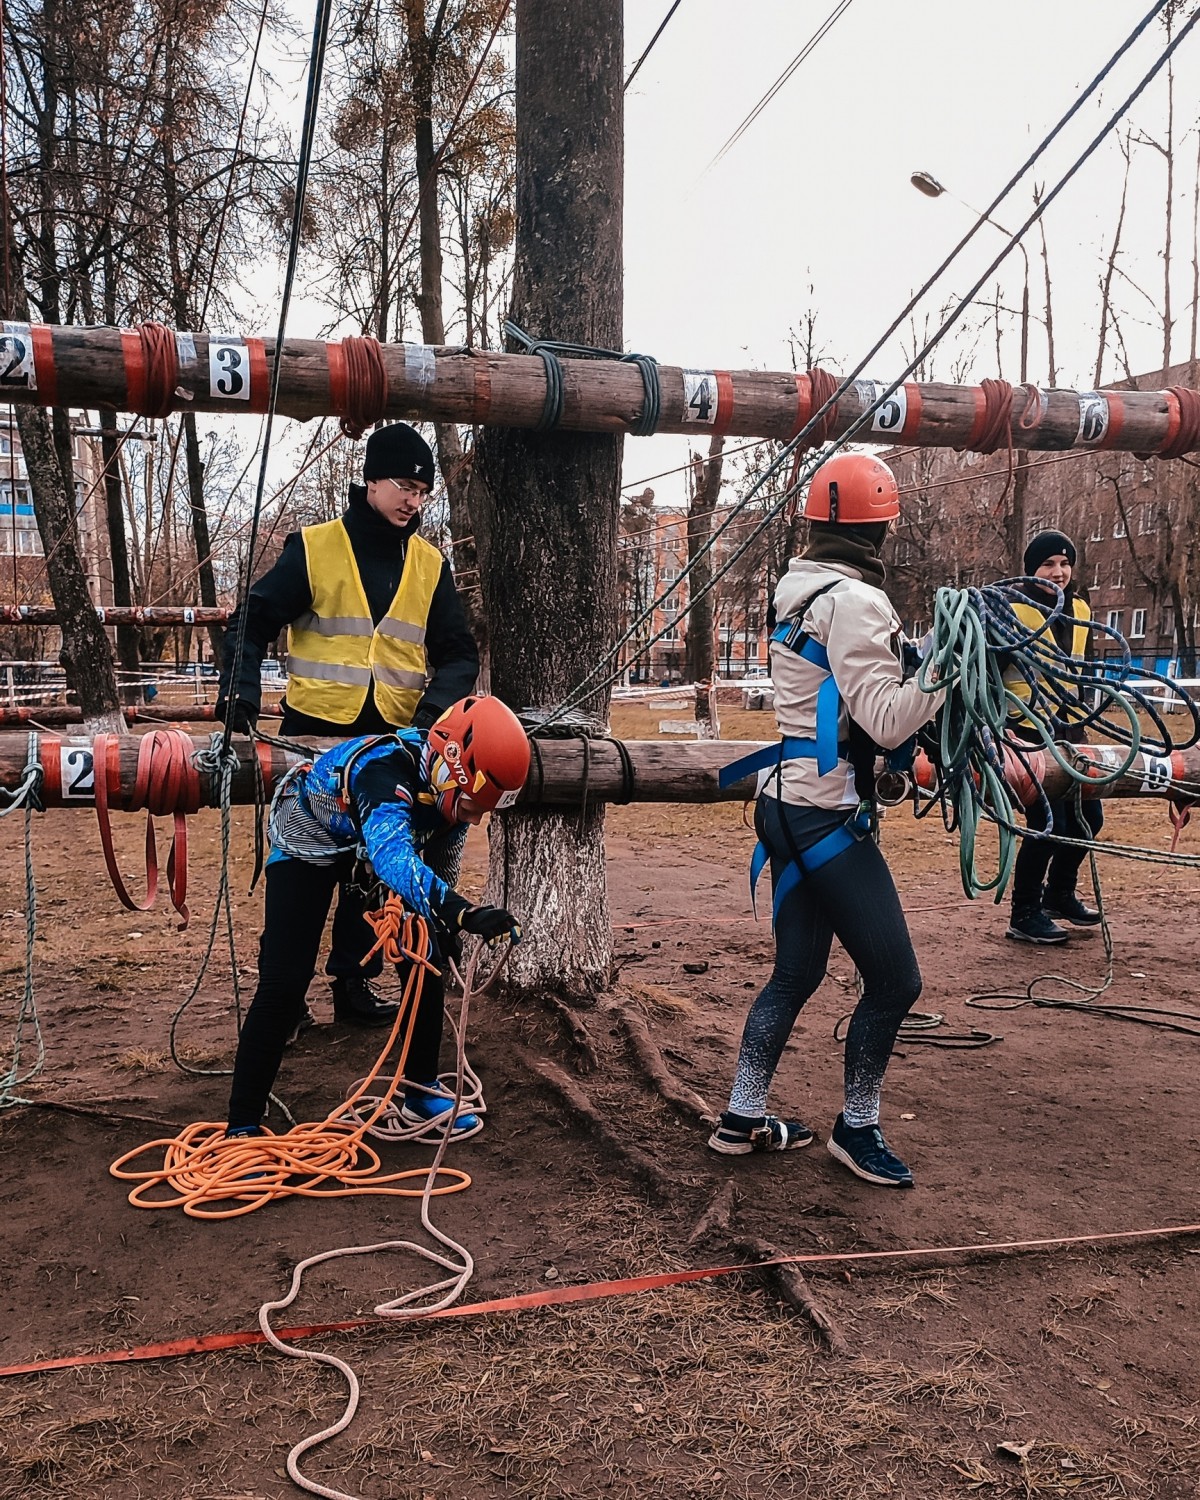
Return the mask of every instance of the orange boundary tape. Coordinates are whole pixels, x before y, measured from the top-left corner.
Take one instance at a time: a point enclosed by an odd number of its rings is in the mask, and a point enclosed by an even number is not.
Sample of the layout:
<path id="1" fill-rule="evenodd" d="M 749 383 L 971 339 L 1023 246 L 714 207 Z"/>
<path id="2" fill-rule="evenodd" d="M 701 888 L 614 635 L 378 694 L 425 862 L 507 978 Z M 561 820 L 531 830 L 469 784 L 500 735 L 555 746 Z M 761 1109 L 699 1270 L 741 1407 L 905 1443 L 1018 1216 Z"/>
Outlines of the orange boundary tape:
<path id="1" fill-rule="evenodd" d="M 775 1257 L 767 1260 L 593 1282 L 498 1298 L 407 1317 L 406 1322 L 475 1316 L 623 1296 L 783 1265 L 899 1260 L 952 1254 L 1059 1248 L 1144 1239 L 1177 1238 L 1200 1234 L 1200 1223 L 1020 1241 L 865 1251 L 827 1252 Z M 266 1335 L 257 1330 L 192 1337 L 137 1347 L 37 1361 L 0 1368 L 0 1379 L 99 1364 L 139 1362 L 204 1353 L 267 1343 Z M 353 1331 L 397 1320 L 359 1317 L 352 1320 L 276 1330 L 276 1336 L 288 1342 L 334 1332 Z"/>

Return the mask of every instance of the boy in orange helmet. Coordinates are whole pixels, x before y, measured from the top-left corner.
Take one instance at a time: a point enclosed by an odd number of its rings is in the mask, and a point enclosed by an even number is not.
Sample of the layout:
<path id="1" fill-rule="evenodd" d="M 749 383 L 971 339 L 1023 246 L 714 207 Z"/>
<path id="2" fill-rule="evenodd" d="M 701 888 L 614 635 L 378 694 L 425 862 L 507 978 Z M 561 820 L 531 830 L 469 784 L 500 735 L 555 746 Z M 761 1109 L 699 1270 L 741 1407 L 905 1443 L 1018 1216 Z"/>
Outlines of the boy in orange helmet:
<path id="1" fill-rule="evenodd" d="M 496 698 L 472 696 L 450 707 L 428 731 L 402 730 L 393 735 L 348 740 L 287 777 L 276 793 L 269 824 L 272 852 L 266 867 L 266 914 L 259 955 L 259 982 L 239 1038 L 229 1105 L 228 1135 L 256 1134 L 289 1037 L 303 1014 L 306 991 L 313 976 L 325 918 L 335 889 L 348 878 L 359 854 L 365 854 L 375 877 L 429 923 L 442 951 L 451 950 L 460 932 L 474 933 L 489 942 L 520 939 L 520 923 L 503 908 L 468 903 L 438 873 L 457 869 L 468 825 L 479 823 L 485 813 L 515 801 L 528 773 L 530 754 L 526 733 L 513 713 Z M 426 973 L 406 1067 L 410 1084 L 400 1113 L 413 1124 L 439 1118 L 457 1135 L 476 1129 L 475 1115 L 461 1114 L 451 1122 L 453 1100 L 438 1084 L 438 1056 L 442 1033 L 444 993 L 440 976 Z"/>

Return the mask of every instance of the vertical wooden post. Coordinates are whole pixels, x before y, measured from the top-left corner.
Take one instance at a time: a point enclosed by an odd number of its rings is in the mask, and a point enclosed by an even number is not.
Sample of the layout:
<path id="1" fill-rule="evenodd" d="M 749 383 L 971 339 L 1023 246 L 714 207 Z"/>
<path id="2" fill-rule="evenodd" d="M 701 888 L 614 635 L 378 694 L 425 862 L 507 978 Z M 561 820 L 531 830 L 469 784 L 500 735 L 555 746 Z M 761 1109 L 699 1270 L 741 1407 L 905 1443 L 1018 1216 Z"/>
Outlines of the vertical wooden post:
<path id="1" fill-rule="evenodd" d="M 516 7 L 517 223 L 512 316 L 535 337 L 622 348 L 623 101 L 621 0 L 519 0 Z M 554 706 L 590 671 L 613 642 L 616 625 L 616 556 L 621 440 L 616 436 L 489 430 L 480 439 L 475 462 L 477 493 L 484 512 L 481 576 L 491 633 L 491 685 L 514 708 Z M 539 814 L 513 811 L 493 820 L 489 899 L 508 905 L 525 922 L 525 937 L 508 971 L 518 983 L 586 991 L 607 985 L 612 942 L 606 893 L 603 809 L 575 812 Z M 609 692 L 607 686 L 582 707 L 602 724 L 607 722 Z"/>

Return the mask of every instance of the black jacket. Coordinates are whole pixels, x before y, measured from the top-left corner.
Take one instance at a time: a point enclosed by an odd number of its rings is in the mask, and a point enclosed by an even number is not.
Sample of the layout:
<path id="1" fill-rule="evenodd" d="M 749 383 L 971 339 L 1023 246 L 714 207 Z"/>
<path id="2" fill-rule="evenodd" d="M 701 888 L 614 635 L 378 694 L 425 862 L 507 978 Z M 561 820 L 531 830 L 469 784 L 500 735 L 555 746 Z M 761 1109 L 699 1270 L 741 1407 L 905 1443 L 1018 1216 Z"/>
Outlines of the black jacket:
<path id="1" fill-rule="evenodd" d="M 311 608 L 312 603 L 303 538 L 299 533 L 289 534 L 277 563 L 252 586 L 246 602 L 246 632 L 238 684 L 231 694 L 230 680 L 241 606 L 232 614 L 226 632 L 218 701 L 219 716 L 232 695 L 257 712 L 261 703 L 261 664 L 268 648 L 284 629 Z M 443 562 L 427 620 L 425 646 L 432 677 L 413 717 L 416 727 L 428 727 L 444 710 L 474 689 L 480 659 L 448 563 Z M 419 517 L 403 529 L 393 526 L 367 504 L 365 487 L 351 484 L 344 522 L 375 625 L 386 615 L 399 585 L 409 537 L 419 526 Z M 328 735 L 347 737 L 385 732 L 392 728 L 376 706 L 372 687 L 362 710 L 351 725 L 338 725 L 293 711 L 284 700 L 283 735 Z"/>

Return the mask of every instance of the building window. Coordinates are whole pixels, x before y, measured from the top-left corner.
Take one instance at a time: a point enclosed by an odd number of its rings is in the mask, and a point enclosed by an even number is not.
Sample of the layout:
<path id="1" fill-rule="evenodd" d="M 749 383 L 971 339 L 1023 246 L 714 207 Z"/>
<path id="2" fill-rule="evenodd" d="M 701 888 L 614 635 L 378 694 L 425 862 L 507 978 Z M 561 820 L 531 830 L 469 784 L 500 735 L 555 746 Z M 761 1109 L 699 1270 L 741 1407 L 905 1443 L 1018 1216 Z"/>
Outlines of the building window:
<path id="1" fill-rule="evenodd" d="M 1127 535 L 1124 519 L 1122 513 L 1118 510 L 1114 522 L 1112 534 L 1114 539 L 1123 538 Z"/>
<path id="2" fill-rule="evenodd" d="M 1132 623 L 1130 633 L 1130 639 L 1145 637 L 1146 609 L 1134 609 L 1132 613 Z"/>
<path id="3" fill-rule="evenodd" d="M 1120 632 L 1122 628 L 1122 624 L 1123 610 L 1108 610 L 1106 617 L 1106 625 L 1111 629 Z"/>
<path id="4" fill-rule="evenodd" d="M 1095 519 L 1094 526 L 1089 539 L 1093 541 L 1100 541 L 1103 537 L 1103 525 L 1102 516 L 1098 513 Z"/>
<path id="5" fill-rule="evenodd" d="M 1118 557 L 1113 564 L 1111 582 L 1113 588 L 1122 588 L 1124 583 L 1123 572 L 1123 558 Z"/>
<path id="6" fill-rule="evenodd" d="M 1089 586 L 1090 589 L 1095 590 L 1101 586 L 1101 572 L 1100 563 L 1093 563 L 1091 580 Z"/>
<path id="7" fill-rule="evenodd" d="M 1157 529 L 1156 517 L 1153 505 L 1145 502 L 1139 509 L 1139 535 L 1146 535 L 1155 533 Z"/>
<path id="8" fill-rule="evenodd" d="M 1030 537 L 1039 533 L 1044 529 L 1044 523 L 1043 518 L 1039 516 L 1035 516 L 1028 522 L 1027 535 Z"/>
<path id="9" fill-rule="evenodd" d="M 1174 640 L 1175 632 L 1175 612 L 1173 606 L 1166 606 L 1163 611 L 1161 627 L 1161 634 Z"/>

